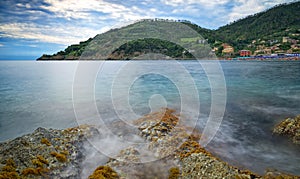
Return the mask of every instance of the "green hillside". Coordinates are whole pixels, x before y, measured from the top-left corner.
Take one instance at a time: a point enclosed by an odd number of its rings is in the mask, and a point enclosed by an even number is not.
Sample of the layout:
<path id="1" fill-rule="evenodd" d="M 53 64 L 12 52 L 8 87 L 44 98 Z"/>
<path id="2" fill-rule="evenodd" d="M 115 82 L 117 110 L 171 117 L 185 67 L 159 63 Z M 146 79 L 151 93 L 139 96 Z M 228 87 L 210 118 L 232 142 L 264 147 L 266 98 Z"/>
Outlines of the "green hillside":
<path id="1" fill-rule="evenodd" d="M 205 38 L 218 57 L 234 57 L 238 55 L 238 51 L 243 49 L 250 50 L 255 55 L 261 54 L 282 53 L 300 53 L 300 2 L 293 3 L 276 6 L 266 11 L 249 16 L 245 18 L 224 26 L 216 30 L 210 30 L 201 27 L 188 21 L 176 21 L 182 24 L 187 25 L 200 34 Z M 141 21 L 119 29 L 113 29 L 103 34 L 100 34 L 83 42 L 68 47 L 64 50 L 52 55 L 44 55 L 37 60 L 77 60 L 86 50 L 86 46 L 97 39 L 97 42 L 107 43 L 115 40 L 110 38 L 116 36 L 126 38 L 130 36 L 136 36 L 143 37 L 145 31 L 150 31 L 151 35 L 141 39 L 133 39 L 129 42 L 125 41 L 120 42 L 111 53 L 109 59 L 127 59 L 139 55 L 151 52 L 160 53 L 175 58 L 193 58 L 193 56 L 180 46 L 160 38 L 161 33 L 168 34 L 167 28 L 171 29 L 174 22 L 159 19 L 158 21 L 150 20 L 150 22 Z M 200 48 L 201 44 L 193 42 L 201 40 L 200 38 L 180 37 L 178 34 L 178 38 L 181 42 L 192 43 L 191 49 Z M 92 44 L 89 47 L 89 53 L 98 53 L 96 46 Z M 100 49 L 109 51 L 111 47 L 107 46 Z M 159 30 L 160 25 L 166 27 Z M 176 38 L 177 34 L 171 34 Z M 174 38 L 170 36 L 166 39 Z M 233 48 L 228 50 L 228 46 Z"/>
<path id="2" fill-rule="evenodd" d="M 295 2 L 295 3 L 276 6 L 264 12 L 259 13 L 237 21 L 231 24 L 222 27 L 215 31 L 215 35 L 214 38 L 223 42 L 229 43 L 239 50 L 245 48 L 252 43 L 253 40 L 260 41 L 270 41 L 268 42 L 282 41 L 282 37 L 288 37 L 293 39 L 300 40 L 300 35 L 299 37 L 300 29 L 300 2 Z"/>
<path id="3" fill-rule="evenodd" d="M 107 59 L 115 60 L 122 59 L 128 59 L 140 56 L 141 55 L 149 53 L 156 53 L 163 54 L 170 57 L 180 59 L 194 59 L 194 55 L 205 58 L 210 52 L 210 46 L 205 41 L 205 39 L 192 29 L 180 22 L 171 20 L 157 19 L 146 19 L 127 26 L 122 28 L 114 29 L 102 34 L 99 34 L 93 38 L 79 44 L 69 46 L 66 50 L 57 53 L 53 55 L 44 55 L 37 60 L 75 60 L 79 58 L 88 60 Z M 192 55 L 189 51 L 194 51 Z"/>

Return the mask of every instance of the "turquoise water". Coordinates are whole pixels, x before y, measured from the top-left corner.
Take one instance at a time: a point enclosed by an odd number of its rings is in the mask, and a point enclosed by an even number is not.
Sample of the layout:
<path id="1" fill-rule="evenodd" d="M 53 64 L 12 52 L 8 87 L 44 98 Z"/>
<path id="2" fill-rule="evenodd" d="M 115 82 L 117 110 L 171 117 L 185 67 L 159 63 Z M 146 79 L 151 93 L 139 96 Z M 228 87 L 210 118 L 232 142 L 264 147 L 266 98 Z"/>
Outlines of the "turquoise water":
<path id="1" fill-rule="evenodd" d="M 257 61 L 220 61 L 225 76 L 227 91 L 226 109 L 222 123 L 214 139 L 207 147 L 211 151 L 221 158 L 235 165 L 253 170 L 261 174 L 267 168 L 273 168 L 300 175 L 300 149 L 284 138 L 272 135 L 272 127 L 283 118 L 300 114 L 300 61 L 271 61 L 267 62 Z M 61 128 L 76 126 L 77 124 L 72 101 L 72 88 L 74 76 L 76 72 L 77 62 L 62 62 L 0 61 L 0 141 L 11 139 L 33 131 L 38 127 Z M 147 74 L 140 76 L 133 81 L 129 90 L 124 92 L 125 86 L 122 82 L 114 86 L 115 90 L 113 94 L 117 100 L 125 94 L 128 96 L 128 102 L 131 108 L 136 114 L 141 115 L 151 111 L 151 106 L 155 109 L 164 106 L 180 109 L 181 95 L 185 96 L 189 95 L 189 89 L 196 87 L 199 94 L 201 115 L 197 127 L 203 129 L 204 122 L 207 118 L 210 110 L 211 92 L 210 84 L 203 69 L 197 61 L 184 61 L 178 62 L 185 67 L 195 82 L 195 86 L 189 86 L 187 76 L 183 75 L 176 69 L 168 68 L 165 61 L 136 61 L 136 66 L 131 71 L 140 68 L 150 69 L 154 68 L 158 71 L 170 71 L 177 81 L 172 81 L 166 76 L 155 74 Z M 111 99 L 112 92 L 111 90 L 114 78 L 119 73 L 121 68 L 126 62 L 111 62 L 106 62 L 98 74 L 94 88 L 97 108 L 105 122 L 110 122 L 118 118 Z M 83 95 L 78 102 L 84 112 L 91 116 L 95 115 L 86 104 L 89 103 Z M 178 83 L 185 85 L 184 94 L 180 93 L 177 88 Z M 152 98 L 155 94 L 159 94 L 158 98 Z M 121 109 L 121 114 L 129 111 Z M 209 60 L 202 63 L 211 63 Z M 191 114 L 190 118 L 195 117 Z"/>

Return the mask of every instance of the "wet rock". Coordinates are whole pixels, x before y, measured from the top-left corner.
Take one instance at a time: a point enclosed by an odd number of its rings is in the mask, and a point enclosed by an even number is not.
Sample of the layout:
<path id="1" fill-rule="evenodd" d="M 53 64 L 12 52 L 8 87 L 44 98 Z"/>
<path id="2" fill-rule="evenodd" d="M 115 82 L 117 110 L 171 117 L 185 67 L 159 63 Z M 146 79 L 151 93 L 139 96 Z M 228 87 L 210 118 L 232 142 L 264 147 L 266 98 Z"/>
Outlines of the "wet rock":
<path id="1" fill-rule="evenodd" d="M 273 133 L 281 135 L 285 135 L 291 138 L 294 144 L 300 144 L 300 115 L 299 115 L 294 118 L 286 118 L 286 119 L 282 121 L 274 127 L 273 132 Z"/>
<path id="2" fill-rule="evenodd" d="M 275 179 L 279 178 L 286 179 L 298 179 L 300 178 L 299 176 L 295 176 L 280 172 L 276 170 L 267 170 L 264 176 L 265 179 Z"/>
<path id="3" fill-rule="evenodd" d="M 129 148 L 122 150 L 119 155 L 112 159 L 107 162 L 106 165 L 112 168 L 117 172 L 121 179 L 122 178 L 135 179 L 139 179 L 143 178 L 144 179 L 163 178 L 167 178 L 169 174 L 168 171 L 170 167 L 177 167 L 173 162 L 172 160 L 166 159 L 157 159 L 153 161 L 149 162 L 144 162 L 142 161 L 142 157 L 140 152 L 138 152 L 136 148 L 129 147 Z M 151 153 L 151 151 L 148 152 Z"/>
<path id="4" fill-rule="evenodd" d="M 200 132 L 188 126 L 179 125 L 179 116 L 173 114 L 175 111 L 168 109 L 164 109 L 156 113 L 152 113 L 134 122 L 141 131 L 142 136 L 146 138 L 149 142 L 148 149 L 156 154 L 155 157 L 162 160 L 162 157 L 166 157 L 176 165 L 180 167 L 175 172 L 169 175 L 170 178 L 190 178 L 232 178 L 243 179 L 250 178 L 248 179 L 261 178 L 299 178 L 299 176 L 295 176 L 284 174 L 278 171 L 275 176 L 274 173 L 267 173 L 263 176 L 260 176 L 248 170 L 242 170 L 227 163 L 219 159 L 202 147 L 198 142 L 201 136 Z M 294 131 L 292 126 L 297 126 L 294 122 L 293 125 L 289 125 L 288 129 Z M 163 135 L 159 135 L 160 132 Z"/>
<path id="5" fill-rule="evenodd" d="M 242 171 L 229 165 L 226 163 L 221 161 L 216 158 L 211 156 L 204 153 L 198 152 L 200 153 L 193 153 L 187 157 L 184 157 L 182 160 L 181 177 L 184 178 L 216 178 L 214 179 L 222 178 L 261 178 L 261 177 L 257 175 L 252 173 L 253 172 Z"/>
<path id="6" fill-rule="evenodd" d="M 62 130 L 39 128 L 34 131 L 34 132 L 0 144 L 0 159 L 1 167 L 0 178 L 3 178 L 3 169 L 8 168 L 5 166 L 11 166 L 8 164 L 13 162 L 15 167 L 14 174 L 19 177 L 32 178 L 43 178 L 47 177 L 54 178 L 75 178 L 79 177 L 80 171 L 80 163 L 82 159 L 82 155 L 80 151 L 80 145 L 87 137 L 92 135 L 93 131 L 91 126 L 81 126 Z"/>

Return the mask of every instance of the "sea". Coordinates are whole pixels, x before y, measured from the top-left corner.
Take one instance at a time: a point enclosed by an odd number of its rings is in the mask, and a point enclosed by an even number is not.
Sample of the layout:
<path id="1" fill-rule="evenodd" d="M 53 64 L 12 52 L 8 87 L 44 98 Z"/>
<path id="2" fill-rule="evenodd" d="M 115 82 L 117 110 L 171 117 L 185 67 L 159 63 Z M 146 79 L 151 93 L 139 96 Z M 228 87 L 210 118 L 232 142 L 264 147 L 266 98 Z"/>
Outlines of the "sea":
<path id="1" fill-rule="evenodd" d="M 262 174 L 268 169 L 275 169 L 293 174 L 300 175 L 300 148 L 291 142 L 288 138 L 272 134 L 273 127 L 282 120 L 288 117 L 294 117 L 300 113 L 300 61 L 211 61 L 207 60 L 199 61 L 193 60 L 181 61 L 150 60 L 146 61 L 114 61 L 92 62 L 53 61 L 49 62 L 37 61 L 0 61 L 0 142 L 7 141 L 32 132 L 39 127 L 62 129 L 86 123 L 97 123 L 97 119 L 108 123 L 121 119 L 130 120 L 161 108 L 167 107 L 186 112 L 185 118 L 195 122 L 195 128 L 204 129 L 212 108 L 217 107 L 224 110 L 221 122 L 213 138 L 206 146 L 207 150 L 230 164 Z M 226 102 L 212 106 L 217 97 L 221 97 Z M 216 83 L 212 80 L 219 78 L 225 79 L 218 81 L 223 84 Z M 199 113 L 195 112 L 195 105 Z M 87 67 L 91 67 L 90 71 Z"/>

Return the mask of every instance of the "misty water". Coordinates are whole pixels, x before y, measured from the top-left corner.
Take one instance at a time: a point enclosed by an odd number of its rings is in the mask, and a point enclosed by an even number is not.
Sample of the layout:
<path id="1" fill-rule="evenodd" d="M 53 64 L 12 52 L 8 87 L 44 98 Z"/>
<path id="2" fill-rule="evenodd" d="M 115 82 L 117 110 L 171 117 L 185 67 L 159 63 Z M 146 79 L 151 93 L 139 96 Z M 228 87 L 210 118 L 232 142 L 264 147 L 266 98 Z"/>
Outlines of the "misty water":
<path id="1" fill-rule="evenodd" d="M 137 68 L 158 71 L 169 71 L 175 81 L 170 80 L 171 77 L 155 73 L 150 73 L 134 77 L 128 89 L 124 81 L 116 81 L 116 76 L 127 76 L 119 71 L 129 62 L 123 61 L 106 61 L 98 72 L 94 82 L 94 100 L 97 107 L 97 114 L 87 105 L 91 101 L 83 96 L 76 99 L 79 107 L 86 115 L 85 119 L 78 119 L 74 113 L 73 94 L 73 82 L 78 62 L 56 62 L 0 61 L 0 141 L 5 141 L 34 131 L 37 127 L 56 128 L 61 129 L 74 126 L 86 122 L 91 123 L 90 118 L 94 118 L 100 114 L 102 120 L 108 123 L 118 120 L 118 113 L 126 115 L 133 112 L 139 117 L 161 107 L 167 107 L 181 110 L 182 98 L 192 94 L 191 89 L 197 89 L 200 105 L 200 116 L 194 116 L 192 111 L 185 117 L 197 122 L 196 128 L 203 129 L 210 111 L 212 94 L 211 85 L 201 64 L 196 61 L 178 61 L 190 75 L 183 75 L 178 69 L 169 67 L 166 61 L 133 61 L 134 65 L 130 67 L 131 76 Z M 300 175 L 300 148 L 284 137 L 272 135 L 272 128 L 282 119 L 300 114 L 300 61 L 220 61 L 226 82 L 226 100 L 225 113 L 220 127 L 214 138 L 206 147 L 212 153 L 233 165 L 252 170 L 262 174 L 266 168 L 271 168 L 295 174 Z M 116 104 L 125 96 L 128 101 L 129 110 L 124 106 Z M 186 87 L 179 93 L 178 84 Z M 185 106 L 185 111 L 189 112 L 189 108 L 193 108 L 192 103 L 191 106 Z M 195 85 L 187 83 L 191 77 Z M 208 61 L 202 61 L 201 63 L 216 63 Z M 85 62 L 93 64 L 97 62 Z"/>

